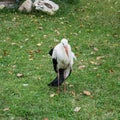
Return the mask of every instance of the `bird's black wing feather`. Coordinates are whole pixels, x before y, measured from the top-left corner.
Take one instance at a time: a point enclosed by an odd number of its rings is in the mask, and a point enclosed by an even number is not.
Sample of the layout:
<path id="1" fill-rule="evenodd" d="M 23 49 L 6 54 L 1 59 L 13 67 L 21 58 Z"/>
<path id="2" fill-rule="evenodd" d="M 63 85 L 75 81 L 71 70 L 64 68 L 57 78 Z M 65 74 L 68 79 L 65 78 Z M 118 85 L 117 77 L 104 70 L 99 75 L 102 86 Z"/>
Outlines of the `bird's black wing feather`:
<path id="1" fill-rule="evenodd" d="M 69 74 L 66 79 L 71 75 L 72 71 L 72 70 L 71 68 Z"/>
<path id="2" fill-rule="evenodd" d="M 54 69 L 57 74 L 57 60 L 56 59 L 52 59 Z M 52 56 L 54 48 L 52 48 L 49 52 L 50 55 Z"/>
<path id="3" fill-rule="evenodd" d="M 54 48 L 52 48 L 49 52 L 50 55 L 52 56 L 52 55 Z"/>
<path id="4" fill-rule="evenodd" d="M 58 75 L 53 81 L 48 84 L 48 86 L 58 86 Z"/>
<path id="5" fill-rule="evenodd" d="M 52 59 L 54 69 L 57 74 L 57 64 L 58 64 L 56 59 Z"/>
<path id="6" fill-rule="evenodd" d="M 63 83 L 65 79 L 64 79 L 64 69 L 59 69 L 59 76 L 57 75 L 57 77 L 52 82 L 48 84 L 48 86 L 60 86 Z M 60 77 L 58 78 L 58 77 Z"/>

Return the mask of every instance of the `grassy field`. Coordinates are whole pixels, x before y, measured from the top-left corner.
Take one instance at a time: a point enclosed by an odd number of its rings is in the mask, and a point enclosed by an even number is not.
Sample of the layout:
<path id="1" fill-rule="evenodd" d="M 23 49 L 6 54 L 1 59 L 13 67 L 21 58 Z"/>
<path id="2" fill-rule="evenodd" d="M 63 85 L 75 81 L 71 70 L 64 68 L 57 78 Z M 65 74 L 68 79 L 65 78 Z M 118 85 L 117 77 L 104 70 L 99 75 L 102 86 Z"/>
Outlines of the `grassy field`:
<path id="1" fill-rule="evenodd" d="M 53 17 L 37 11 L 28 14 L 24 13 L 20 13 L 16 10 L 0 10 L 0 120 L 120 120 L 120 0 L 80 0 L 77 4 L 77 0 L 73 3 L 66 1 L 55 0 L 60 6 L 59 10 Z M 66 92 L 63 91 L 63 84 L 60 88 L 62 93 L 57 94 L 57 88 L 51 88 L 46 85 L 54 79 L 56 75 L 53 69 L 51 58 L 48 54 L 49 50 L 57 44 L 63 38 L 68 38 L 74 52 L 75 52 L 77 59 L 74 64 L 71 76 L 66 80 L 67 88 Z M 87 90 L 87 94 L 83 92 Z"/>

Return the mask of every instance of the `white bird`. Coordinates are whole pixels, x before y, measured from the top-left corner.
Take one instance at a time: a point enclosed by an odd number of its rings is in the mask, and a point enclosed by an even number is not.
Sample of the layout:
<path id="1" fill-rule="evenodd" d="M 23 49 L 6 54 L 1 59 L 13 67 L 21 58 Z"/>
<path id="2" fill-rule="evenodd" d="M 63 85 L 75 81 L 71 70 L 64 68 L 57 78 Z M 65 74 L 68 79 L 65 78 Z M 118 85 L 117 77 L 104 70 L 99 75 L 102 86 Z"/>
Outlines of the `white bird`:
<path id="1" fill-rule="evenodd" d="M 73 52 L 72 53 L 71 47 L 68 43 L 68 40 L 64 38 L 63 38 L 60 43 L 55 46 L 55 48 L 51 49 L 49 53 L 52 57 L 53 65 L 54 69 L 57 74 L 57 76 L 52 82 L 47 85 L 52 86 L 57 86 L 59 87 L 64 81 L 64 80 L 68 78 L 68 76 L 70 76 L 72 70 L 73 60 L 74 59 L 76 59 L 76 57 Z"/>

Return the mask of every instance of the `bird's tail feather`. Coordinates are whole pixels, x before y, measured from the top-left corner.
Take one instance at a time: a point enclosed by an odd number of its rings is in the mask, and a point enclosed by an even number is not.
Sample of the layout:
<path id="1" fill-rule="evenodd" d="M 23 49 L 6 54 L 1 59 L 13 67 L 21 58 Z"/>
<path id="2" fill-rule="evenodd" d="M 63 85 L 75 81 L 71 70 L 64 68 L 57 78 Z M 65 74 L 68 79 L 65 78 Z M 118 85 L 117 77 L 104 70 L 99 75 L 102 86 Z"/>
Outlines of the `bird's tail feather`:
<path id="1" fill-rule="evenodd" d="M 49 86 L 59 86 L 63 83 L 65 79 L 64 78 L 64 69 L 60 69 L 59 72 L 59 79 L 58 76 L 51 82 L 47 85 Z"/>
<path id="2" fill-rule="evenodd" d="M 72 51 L 72 57 L 76 60 L 77 59 L 74 53 Z"/>

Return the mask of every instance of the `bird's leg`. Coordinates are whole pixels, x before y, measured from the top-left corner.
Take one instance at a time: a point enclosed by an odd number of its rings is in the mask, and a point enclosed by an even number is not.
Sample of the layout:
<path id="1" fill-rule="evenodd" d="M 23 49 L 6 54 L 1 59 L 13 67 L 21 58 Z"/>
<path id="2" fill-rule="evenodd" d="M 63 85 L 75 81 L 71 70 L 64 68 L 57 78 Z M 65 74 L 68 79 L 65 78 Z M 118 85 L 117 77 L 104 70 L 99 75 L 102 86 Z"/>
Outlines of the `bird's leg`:
<path id="1" fill-rule="evenodd" d="M 58 91 L 57 89 L 58 95 L 60 93 L 59 82 L 60 77 L 59 76 L 59 69 L 58 72 Z"/>
<path id="2" fill-rule="evenodd" d="M 66 81 L 64 84 L 64 92 L 66 92 Z M 65 76 L 66 72 L 64 72 L 64 78 L 65 80 Z"/>
<path id="3" fill-rule="evenodd" d="M 64 91 L 65 93 L 67 89 L 66 84 L 65 82 L 64 84 Z"/>

